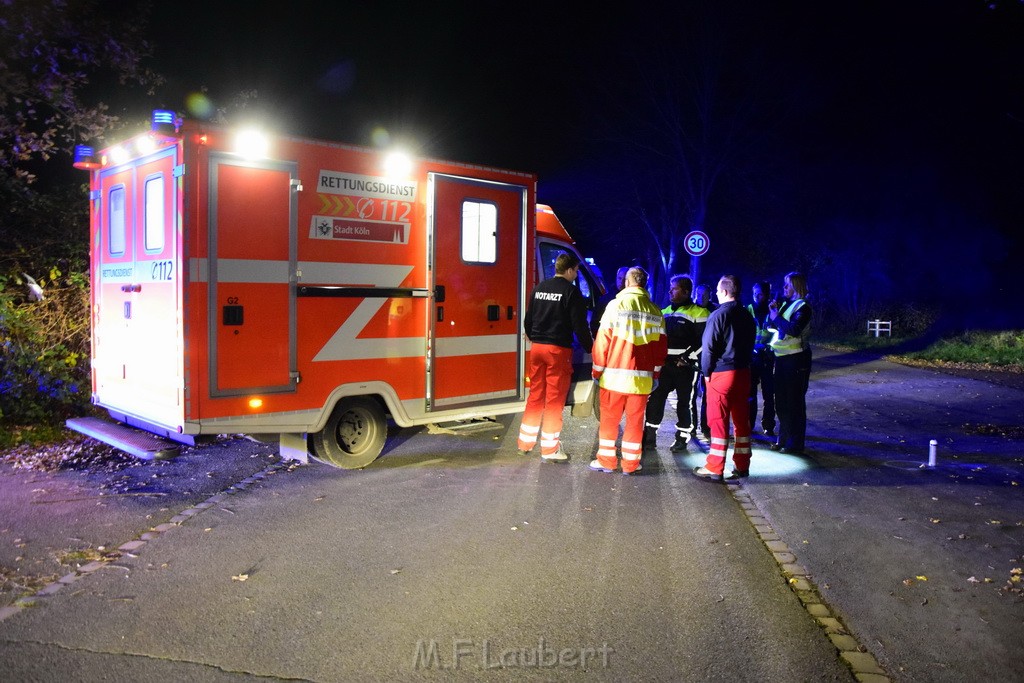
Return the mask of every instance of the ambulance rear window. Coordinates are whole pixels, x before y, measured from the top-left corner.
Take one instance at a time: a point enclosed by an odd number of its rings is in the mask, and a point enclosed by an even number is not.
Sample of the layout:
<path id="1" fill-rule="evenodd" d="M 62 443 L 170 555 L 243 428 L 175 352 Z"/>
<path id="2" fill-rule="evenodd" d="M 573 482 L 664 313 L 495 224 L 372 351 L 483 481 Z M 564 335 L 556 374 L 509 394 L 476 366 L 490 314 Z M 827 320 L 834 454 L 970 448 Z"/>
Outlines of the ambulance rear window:
<path id="1" fill-rule="evenodd" d="M 493 203 L 465 200 L 462 205 L 461 253 L 463 261 L 470 263 L 485 263 L 492 264 L 496 262 L 497 226 L 497 207 Z"/>
<path id="2" fill-rule="evenodd" d="M 111 256 L 123 255 L 125 251 L 126 224 L 125 205 L 125 186 L 118 186 L 110 189 L 108 204 L 108 251 Z"/>
<path id="3" fill-rule="evenodd" d="M 164 226 L 164 179 L 162 175 L 156 175 L 147 180 L 145 186 L 145 227 L 144 240 L 146 252 L 162 251 L 164 246 L 164 237 L 165 233 Z"/>

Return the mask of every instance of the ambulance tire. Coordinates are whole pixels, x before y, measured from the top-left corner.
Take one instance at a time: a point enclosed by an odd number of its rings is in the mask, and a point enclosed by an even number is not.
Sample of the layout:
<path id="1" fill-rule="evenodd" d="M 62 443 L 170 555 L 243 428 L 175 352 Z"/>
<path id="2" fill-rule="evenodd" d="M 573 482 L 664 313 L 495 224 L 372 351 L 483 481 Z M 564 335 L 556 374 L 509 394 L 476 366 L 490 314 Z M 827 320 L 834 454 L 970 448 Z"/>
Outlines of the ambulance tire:
<path id="1" fill-rule="evenodd" d="M 379 456 L 385 443 L 388 425 L 384 409 L 375 399 L 366 397 L 351 397 L 339 401 L 322 431 L 314 433 L 311 437 L 314 458 L 326 464 L 345 469 L 360 469 L 370 464 Z"/>

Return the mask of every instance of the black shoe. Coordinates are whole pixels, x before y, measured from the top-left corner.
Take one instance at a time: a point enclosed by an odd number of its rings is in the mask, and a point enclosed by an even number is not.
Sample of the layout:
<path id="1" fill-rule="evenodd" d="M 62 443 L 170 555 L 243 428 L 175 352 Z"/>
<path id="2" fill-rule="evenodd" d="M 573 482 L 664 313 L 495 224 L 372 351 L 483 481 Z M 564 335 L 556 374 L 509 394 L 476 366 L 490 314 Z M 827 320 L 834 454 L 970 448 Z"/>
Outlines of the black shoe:
<path id="1" fill-rule="evenodd" d="M 779 448 L 779 452 L 784 454 L 788 454 L 801 456 L 804 455 L 804 450 L 790 447 Z"/>
<path id="2" fill-rule="evenodd" d="M 649 449 L 654 451 L 657 447 L 657 428 L 649 427 L 645 427 L 642 443 L 642 448 L 646 450 Z"/>
<path id="3" fill-rule="evenodd" d="M 783 451 L 783 448 L 779 443 L 769 444 L 769 449 L 776 452 L 780 452 Z"/>
<path id="4" fill-rule="evenodd" d="M 701 466 L 693 467 L 692 474 L 698 478 L 708 481 L 716 482 L 720 483 L 724 480 L 723 475 L 714 473 Z"/>
<path id="5" fill-rule="evenodd" d="M 688 449 L 688 445 L 691 439 L 690 434 L 677 434 L 674 442 L 670 449 L 671 452 L 686 452 Z"/>
<path id="6" fill-rule="evenodd" d="M 733 470 L 729 476 L 725 477 L 725 481 L 736 481 L 740 479 L 749 477 L 749 470 L 743 471 Z"/>

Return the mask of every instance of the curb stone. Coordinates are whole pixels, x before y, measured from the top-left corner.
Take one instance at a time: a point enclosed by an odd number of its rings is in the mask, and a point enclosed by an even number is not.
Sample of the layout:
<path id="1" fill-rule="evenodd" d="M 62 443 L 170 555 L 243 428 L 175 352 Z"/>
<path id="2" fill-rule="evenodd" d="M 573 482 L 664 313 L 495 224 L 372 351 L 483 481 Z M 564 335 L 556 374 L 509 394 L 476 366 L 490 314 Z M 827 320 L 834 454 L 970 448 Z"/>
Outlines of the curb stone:
<path id="1" fill-rule="evenodd" d="M 293 463 L 277 462 L 243 481 L 244 485 L 232 484 L 222 491 L 172 517 L 170 521 L 159 525 L 120 545 L 117 550 L 128 552 L 136 552 L 143 548 L 148 542 L 157 538 L 163 533 L 177 527 L 202 512 L 226 500 L 228 496 L 243 491 L 251 485 L 280 470 L 290 469 Z M 64 586 L 94 573 L 108 564 L 110 560 L 97 560 L 80 567 L 74 571 L 44 586 L 33 594 L 19 598 L 10 605 L 0 608 L 0 622 L 12 617 L 27 608 L 37 606 L 44 599 L 60 590 Z"/>
<path id="2" fill-rule="evenodd" d="M 856 680 L 862 683 L 889 683 L 890 679 L 872 654 L 850 632 L 823 599 L 805 567 L 800 564 L 797 556 L 775 531 L 750 494 L 742 489 L 742 485 L 730 488 L 730 492 L 766 548 L 773 556 L 790 588 L 798 598 L 811 618 L 818 624 L 836 649 L 839 659 L 849 667 Z"/>

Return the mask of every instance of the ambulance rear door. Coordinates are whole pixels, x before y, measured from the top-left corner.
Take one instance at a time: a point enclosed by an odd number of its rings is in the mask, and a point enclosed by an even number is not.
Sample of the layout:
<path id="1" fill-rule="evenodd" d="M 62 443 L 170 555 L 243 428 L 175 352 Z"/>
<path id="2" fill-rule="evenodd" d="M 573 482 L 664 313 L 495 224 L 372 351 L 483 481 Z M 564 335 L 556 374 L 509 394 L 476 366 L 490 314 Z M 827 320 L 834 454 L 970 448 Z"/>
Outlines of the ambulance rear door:
<path id="1" fill-rule="evenodd" d="M 525 254 L 528 192 L 526 186 L 434 173 L 428 175 L 428 229 L 432 237 L 431 256 L 434 300 L 428 357 L 428 411 L 435 411 L 523 399 L 523 349 L 521 345 L 521 312 L 524 305 Z"/>
<path id="2" fill-rule="evenodd" d="M 180 168 L 177 145 L 99 172 L 99 217 L 94 247 L 95 271 L 94 353 L 93 364 L 98 402 L 104 407 L 160 425 L 176 426 L 181 424 L 183 373 L 177 202 Z"/>

